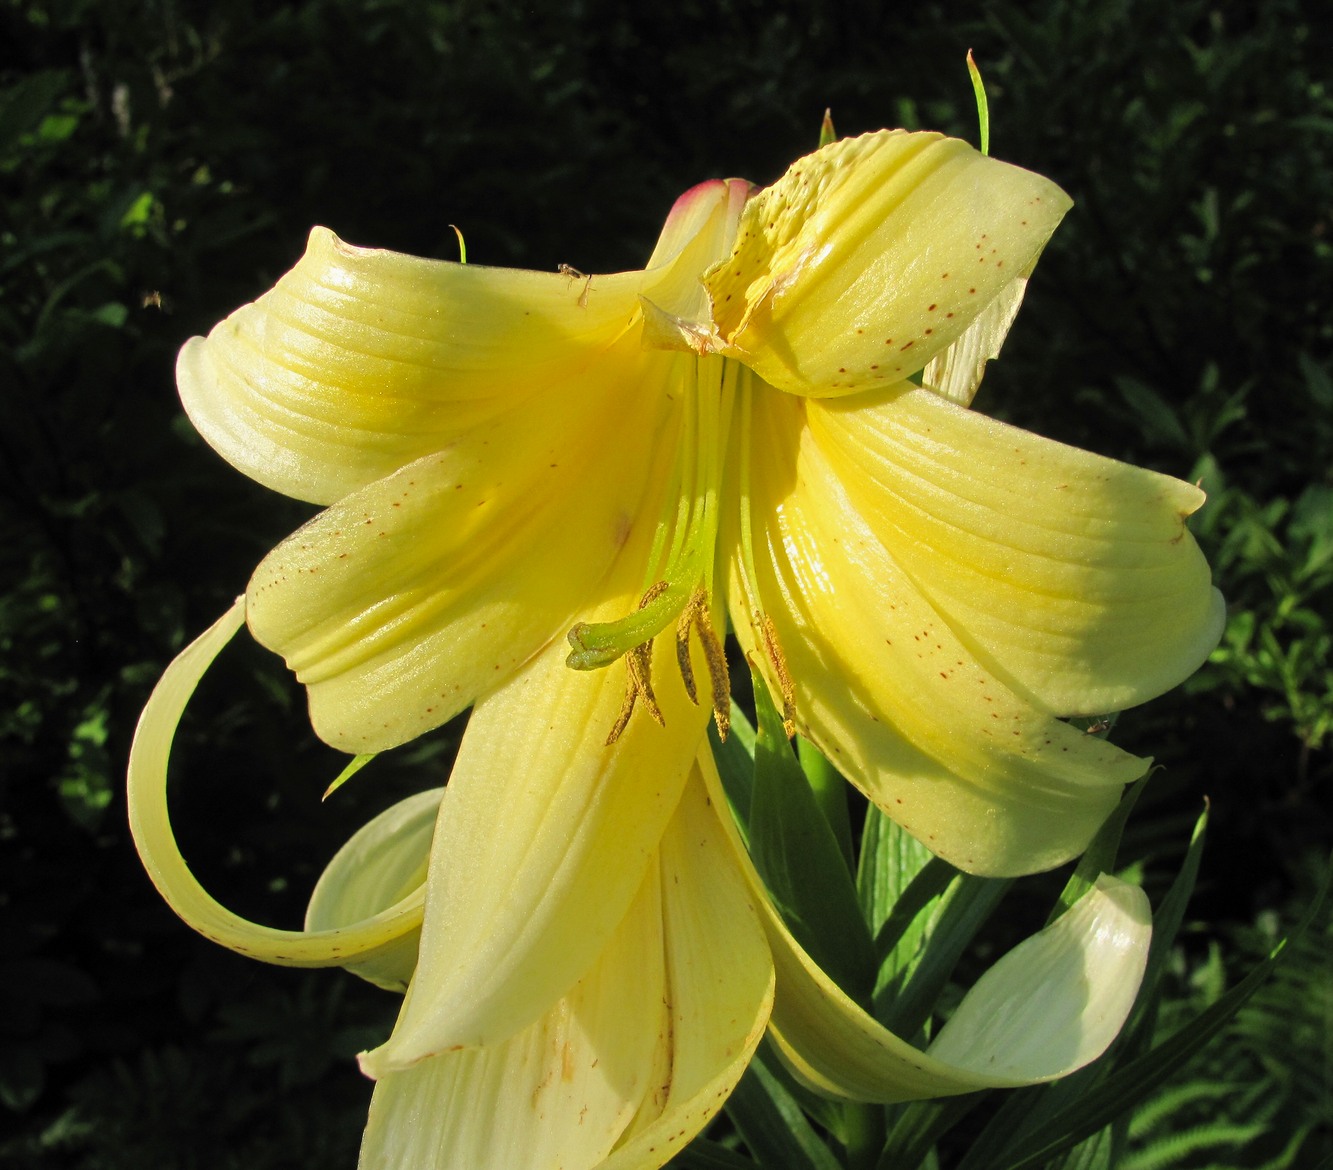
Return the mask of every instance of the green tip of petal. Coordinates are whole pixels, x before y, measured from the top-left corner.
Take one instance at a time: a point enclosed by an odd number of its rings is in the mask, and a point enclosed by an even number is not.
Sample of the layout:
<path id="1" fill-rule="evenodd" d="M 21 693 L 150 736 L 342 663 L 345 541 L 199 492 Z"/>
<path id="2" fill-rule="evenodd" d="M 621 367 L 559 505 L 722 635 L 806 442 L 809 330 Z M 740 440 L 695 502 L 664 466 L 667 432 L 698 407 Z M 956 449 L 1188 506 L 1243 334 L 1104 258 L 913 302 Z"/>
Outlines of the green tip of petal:
<path id="1" fill-rule="evenodd" d="M 821 126 L 818 145 L 821 148 L 831 144 L 837 140 L 837 135 L 831 115 L 831 109 L 826 109 Z"/>
<path id="2" fill-rule="evenodd" d="M 355 756 L 327 788 L 321 797 L 322 801 L 326 800 L 374 758 L 379 753 L 368 753 Z"/>

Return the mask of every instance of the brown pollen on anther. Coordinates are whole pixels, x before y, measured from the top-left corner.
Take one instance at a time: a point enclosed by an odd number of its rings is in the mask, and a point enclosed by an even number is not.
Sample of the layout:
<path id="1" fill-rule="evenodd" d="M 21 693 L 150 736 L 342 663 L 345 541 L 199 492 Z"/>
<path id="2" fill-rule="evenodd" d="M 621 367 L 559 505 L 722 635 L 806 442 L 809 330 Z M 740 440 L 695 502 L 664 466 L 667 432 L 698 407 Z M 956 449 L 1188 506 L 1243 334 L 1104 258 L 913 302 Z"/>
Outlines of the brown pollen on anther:
<path id="1" fill-rule="evenodd" d="M 782 698 L 782 716 L 784 731 L 789 739 L 796 735 L 795 717 L 796 713 L 793 684 L 777 633 L 776 627 L 769 615 L 764 614 L 759 621 L 767 656 L 777 677 Z"/>

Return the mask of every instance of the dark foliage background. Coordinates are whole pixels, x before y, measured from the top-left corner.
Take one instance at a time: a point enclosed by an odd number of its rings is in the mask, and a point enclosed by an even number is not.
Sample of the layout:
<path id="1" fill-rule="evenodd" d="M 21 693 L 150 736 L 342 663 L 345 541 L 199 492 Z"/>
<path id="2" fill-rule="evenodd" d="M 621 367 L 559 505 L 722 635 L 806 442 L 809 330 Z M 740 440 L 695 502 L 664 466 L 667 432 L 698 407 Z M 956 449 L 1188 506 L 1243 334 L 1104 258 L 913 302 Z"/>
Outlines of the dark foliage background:
<path id="1" fill-rule="evenodd" d="M 162 667 L 240 591 L 256 561 L 308 513 L 234 474 L 193 435 L 174 398 L 172 363 L 180 343 L 267 288 L 296 258 L 313 223 L 355 242 L 453 258 L 460 224 L 473 262 L 604 271 L 639 266 L 674 195 L 705 177 L 739 174 L 766 183 L 814 144 L 826 105 L 844 134 L 895 124 L 976 135 L 963 54 L 974 49 L 990 89 L 994 153 L 1057 178 L 1078 202 L 1043 259 L 1016 330 L 977 405 L 1044 433 L 1204 482 L 1211 499 L 1195 526 L 1232 608 L 1226 638 L 1207 669 L 1178 693 L 1120 719 L 1115 737 L 1168 766 L 1150 788 L 1132 845 L 1149 875 L 1169 872 L 1205 793 L 1215 813 L 1192 953 L 1181 955 L 1182 987 L 1198 999 L 1237 974 L 1329 841 L 1333 675 L 1333 222 L 1333 96 L 1326 67 L 1333 19 L 1320 1 L 999 0 L 992 4 L 694 0 L 635 8 L 610 0 L 523 5 L 470 0 L 0 1 L 0 1164 L 85 1167 L 352 1167 L 368 1091 L 349 1058 L 387 1028 L 395 1003 L 345 976 L 258 968 L 198 940 L 166 911 L 142 874 L 125 830 L 121 774 L 137 713 Z M 293 925 L 318 869 L 352 828 L 408 790 L 443 780 L 453 733 L 448 729 L 319 804 L 340 760 L 303 734 L 302 700 L 271 657 L 238 646 L 209 680 L 183 726 L 176 806 L 181 843 L 205 883 L 239 911 Z M 1329 1134 L 1328 1106 L 1279 1039 L 1256 1040 L 1232 1037 L 1277 1086 L 1287 1076 L 1311 1133 Z M 1333 975 L 1325 933 L 1306 962 Z M 1329 1046 L 1327 1015 L 1308 1044 Z"/>

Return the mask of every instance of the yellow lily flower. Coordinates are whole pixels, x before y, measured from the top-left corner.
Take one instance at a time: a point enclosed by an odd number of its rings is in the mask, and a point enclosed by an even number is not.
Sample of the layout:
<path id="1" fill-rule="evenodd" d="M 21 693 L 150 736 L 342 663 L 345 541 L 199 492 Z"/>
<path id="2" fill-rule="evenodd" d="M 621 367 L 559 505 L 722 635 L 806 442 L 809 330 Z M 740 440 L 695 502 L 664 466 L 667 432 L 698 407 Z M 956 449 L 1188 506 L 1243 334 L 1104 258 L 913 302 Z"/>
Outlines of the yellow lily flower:
<path id="1" fill-rule="evenodd" d="M 818 971 L 773 914 L 724 809 L 705 735 L 709 703 L 724 733 L 729 709 L 722 614 L 796 729 L 820 746 L 867 796 L 944 858 L 973 873 L 1018 874 L 1053 867 L 1078 853 L 1146 762 L 1073 728 L 1060 716 L 1124 709 L 1178 683 L 1219 638 L 1223 608 L 1184 520 L 1204 499 L 1196 487 L 1051 443 L 967 409 L 1017 310 L 1031 266 L 1070 203 L 1052 183 L 937 135 L 882 132 L 825 146 L 757 195 L 743 181 L 706 182 L 680 198 L 644 271 L 602 276 L 489 269 L 351 247 L 317 228 L 301 261 L 273 290 L 182 349 L 177 378 L 189 417 L 222 456 L 266 486 L 328 507 L 262 561 L 239 604 L 174 663 L 143 715 L 131 767 L 131 822 L 150 874 L 183 917 L 218 942 L 275 962 L 343 964 L 408 993 L 393 1037 L 362 1062 L 379 1079 L 362 1165 L 660 1165 L 720 1107 L 769 1022 L 794 1069 L 824 1092 L 879 1101 L 1051 1078 L 1095 1057 L 1116 1034 L 1137 985 L 1149 926 L 1141 896 L 1108 882 L 1034 941 L 1042 977 L 1022 958 L 984 990 L 935 1058 L 885 1034 Z M 304 932 L 265 931 L 230 915 L 198 889 L 175 848 L 165 816 L 165 762 L 177 718 L 201 673 L 243 620 L 307 685 L 314 728 L 330 744 L 358 754 L 389 749 L 475 707 L 443 799 L 422 797 L 367 827 L 329 867 Z M 1045 986 L 1051 1031 L 985 1032 L 986 1006 Z M 836 1070 L 841 1050 L 858 1053 L 845 1077 Z"/>

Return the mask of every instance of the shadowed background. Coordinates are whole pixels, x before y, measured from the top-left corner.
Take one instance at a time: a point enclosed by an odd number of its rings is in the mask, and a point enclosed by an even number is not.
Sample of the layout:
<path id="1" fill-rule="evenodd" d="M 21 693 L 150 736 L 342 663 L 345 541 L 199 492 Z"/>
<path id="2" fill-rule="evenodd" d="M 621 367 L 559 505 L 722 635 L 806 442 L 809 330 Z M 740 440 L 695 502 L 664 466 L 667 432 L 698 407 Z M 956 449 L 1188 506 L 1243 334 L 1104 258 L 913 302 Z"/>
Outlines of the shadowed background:
<path id="1" fill-rule="evenodd" d="M 460 225 L 473 263 L 610 271 L 640 266 L 675 195 L 704 178 L 741 175 L 766 184 L 815 144 L 825 106 L 844 135 L 895 124 L 977 137 L 964 54 L 973 48 L 990 92 L 993 153 L 1061 182 L 1077 204 L 1043 257 L 1016 328 L 976 405 L 1053 437 L 1203 482 L 1211 501 L 1193 523 L 1232 610 L 1223 647 L 1185 688 L 1119 720 L 1113 738 L 1165 765 L 1141 803 L 1126 846 L 1154 892 L 1172 871 L 1205 794 L 1212 800 L 1211 842 L 1178 975 L 1181 1000 L 1202 1006 L 1280 934 L 1327 848 L 1333 724 L 1333 262 L 1333 97 L 1324 67 L 1333 21 L 1316 0 L 1228 3 L 1081 0 L 973 5 L 680 0 L 634 12 L 612 0 L 545 5 L 399 0 L 0 3 L 0 1164 L 93 1167 L 352 1167 L 369 1091 L 350 1058 L 385 1032 L 397 1002 L 339 973 L 279 971 L 242 961 L 196 938 L 165 909 L 141 872 L 124 824 L 123 766 L 137 713 L 164 664 L 236 596 L 261 555 L 310 513 L 234 473 L 193 434 L 176 401 L 171 364 L 181 343 L 268 288 L 300 255 L 310 226 L 324 223 L 350 242 L 455 259 Z M 183 724 L 176 805 L 182 846 L 205 884 L 236 910 L 292 926 L 322 865 L 353 828 L 403 794 L 444 778 L 457 727 L 387 757 L 323 806 L 318 797 L 343 761 L 304 733 L 303 700 L 273 656 L 238 644 L 209 678 Z M 1264 1095 L 1246 1104 L 1226 1089 L 1239 1132 L 1186 1147 L 1176 1140 L 1219 1112 L 1218 1095 L 1180 1088 L 1136 1136 L 1140 1168 L 1175 1140 L 1171 1165 L 1282 1165 L 1332 1142 L 1327 1060 L 1333 984 L 1325 926 L 1188 1084 L 1264 1079 Z"/>

